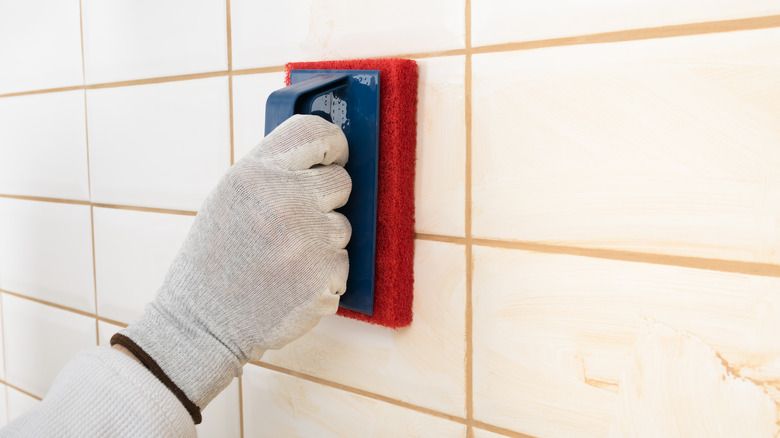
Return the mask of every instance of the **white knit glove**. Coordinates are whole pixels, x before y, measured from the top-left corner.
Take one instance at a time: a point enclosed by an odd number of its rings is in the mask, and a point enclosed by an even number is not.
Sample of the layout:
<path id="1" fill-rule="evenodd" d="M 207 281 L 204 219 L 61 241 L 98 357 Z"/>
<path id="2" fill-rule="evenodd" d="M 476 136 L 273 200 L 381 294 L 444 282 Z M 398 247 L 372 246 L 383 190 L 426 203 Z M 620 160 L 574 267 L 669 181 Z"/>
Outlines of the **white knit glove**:
<path id="1" fill-rule="evenodd" d="M 142 316 L 112 338 L 111 343 L 123 345 L 136 355 L 183 403 L 196 423 L 200 423 L 200 411 L 240 373 L 242 366 L 250 360 L 259 360 L 265 350 L 280 348 L 313 328 L 323 316 L 336 313 L 340 296 L 345 290 L 348 271 L 348 259 L 345 247 L 351 237 L 351 227 L 346 218 L 333 210 L 346 204 L 351 188 L 351 179 L 343 168 L 348 158 L 347 140 L 339 128 L 317 116 L 294 116 L 272 132 L 243 159 L 234 165 L 204 202 L 186 239 L 153 302 L 147 305 Z"/>

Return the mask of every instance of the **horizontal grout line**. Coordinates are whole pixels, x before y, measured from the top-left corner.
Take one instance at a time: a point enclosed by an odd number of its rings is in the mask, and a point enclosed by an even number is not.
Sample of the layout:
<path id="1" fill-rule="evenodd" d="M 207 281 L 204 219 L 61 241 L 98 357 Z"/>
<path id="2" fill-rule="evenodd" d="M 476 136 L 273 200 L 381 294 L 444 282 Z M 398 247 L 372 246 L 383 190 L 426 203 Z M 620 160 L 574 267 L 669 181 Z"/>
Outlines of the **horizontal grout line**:
<path id="1" fill-rule="evenodd" d="M 291 376 L 347 392 L 384 402 L 397 406 L 422 413 L 462 424 L 467 424 L 466 420 L 463 418 L 443 413 L 438 411 L 388 397 L 342 384 L 317 377 L 284 368 L 264 362 L 258 362 L 252 361 L 250 364 Z"/>
<path id="2" fill-rule="evenodd" d="M 99 321 L 115 325 L 120 326 L 125 329 L 129 324 L 122 322 L 114 320 L 100 316 L 96 316 L 96 319 Z"/>
<path id="3" fill-rule="evenodd" d="M 54 88 L 25 91 L 8 93 L 4 94 L 0 94 L 0 98 L 31 95 L 48 93 L 52 93 L 69 91 L 80 90 L 84 89 L 84 85 L 77 85 L 75 86 L 70 86 Z"/>
<path id="4" fill-rule="evenodd" d="M 768 263 L 754 262 L 676 255 L 662 254 L 601 248 L 591 248 L 534 242 L 476 238 L 471 239 L 460 237 L 420 233 L 415 233 L 415 239 L 465 245 L 469 244 L 487 247 L 522 250 L 542 253 L 581 256 L 604 259 L 645 263 L 708 270 L 767 277 L 780 277 L 780 265 Z"/>
<path id="5" fill-rule="evenodd" d="M 706 258 L 687 256 L 659 254 L 633 251 L 580 247 L 520 241 L 509 241 L 474 238 L 471 244 L 488 247 L 514 249 L 553 254 L 571 255 L 614 260 L 637 262 L 709 270 L 768 277 L 780 277 L 780 265 L 765 263 Z"/>
<path id="6" fill-rule="evenodd" d="M 196 216 L 197 212 L 196 211 L 182 210 L 158 208 L 152 207 L 148 207 L 124 205 L 112 204 L 96 203 L 92 203 L 93 208 L 94 207 L 137 211 L 157 213 L 191 216 Z"/>
<path id="7" fill-rule="evenodd" d="M 230 72 L 226 71 L 209 72 L 161 77 L 122 81 L 96 84 L 86 85 L 85 89 L 96 89 L 111 88 L 129 86 L 152 84 L 181 81 L 227 76 L 228 76 Z"/>
<path id="8" fill-rule="evenodd" d="M 52 307 L 62 310 L 69 311 L 80 315 L 95 318 L 97 316 L 89 312 L 67 306 L 36 298 L 28 296 L 18 293 L 9 291 L 4 289 L 0 289 L 0 292 L 16 297 Z"/>
<path id="9" fill-rule="evenodd" d="M 674 25 L 606 32 L 542 40 L 515 42 L 481 46 L 472 48 L 471 53 L 477 54 L 503 52 L 565 46 L 591 44 L 622 42 L 699 35 L 737 31 L 755 30 L 780 27 L 780 15 L 769 16 Z"/>
<path id="10" fill-rule="evenodd" d="M 535 438 L 534 436 L 525 434 L 508 429 L 503 428 L 479 421 L 473 419 L 472 424 L 473 426 L 491 432 L 507 436 L 513 438 Z"/>
<path id="11" fill-rule="evenodd" d="M 780 15 L 767 16 L 653 27 L 606 32 L 551 39 L 505 43 L 467 48 L 428 52 L 387 55 L 368 59 L 389 57 L 408 58 L 430 58 L 459 55 L 493 53 L 575 45 L 621 42 L 729 32 L 755 30 L 780 27 Z M 78 85 L 0 94 L 0 98 L 86 89 L 98 89 L 180 81 L 234 75 L 244 75 L 285 71 L 285 65 L 242 69 L 149 78 L 84 85 Z"/>
<path id="12" fill-rule="evenodd" d="M 233 76 L 240 75 L 245 75 L 266 73 L 283 72 L 287 69 L 285 66 L 271 66 L 267 67 L 251 68 L 236 70 L 232 70 L 231 73 Z"/>
<path id="13" fill-rule="evenodd" d="M 464 245 L 468 243 L 469 239 L 463 237 L 443 235 L 430 234 L 426 233 L 415 233 L 415 239 L 430 241 L 459 244 Z"/>
<path id="14" fill-rule="evenodd" d="M 0 198 L 27 200 L 41 202 L 57 203 L 90 206 L 102 208 L 128 210 L 148 212 L 179 215 L 194 216 L 198 213 L 195 211 L 171 209 L 127 205 L 98 203 L 93 203 L 89 201 L 58 198 L 41 197 L 33 196 L 18 195 L 0 194 Z"/>
<path id="15" fill-rule="evenodd" d="M 55 203 L 71 204 L 82 205 L 91 205 L 90 201 L 84 200 L 77 200 L 58 198 L 44 197 L 32 196 L 20 195 L 4 194 L 0 194 L 0 198 L 24 200 Z"/>
<path id="16" fill-rule="evenodd" d="M 0 383 L 1 383 L 22 393 L 38 400 L 42 400 L 42 398 L 35 395 L 27 391 L 9 383 L 7 381 L 0 379 Z"/>

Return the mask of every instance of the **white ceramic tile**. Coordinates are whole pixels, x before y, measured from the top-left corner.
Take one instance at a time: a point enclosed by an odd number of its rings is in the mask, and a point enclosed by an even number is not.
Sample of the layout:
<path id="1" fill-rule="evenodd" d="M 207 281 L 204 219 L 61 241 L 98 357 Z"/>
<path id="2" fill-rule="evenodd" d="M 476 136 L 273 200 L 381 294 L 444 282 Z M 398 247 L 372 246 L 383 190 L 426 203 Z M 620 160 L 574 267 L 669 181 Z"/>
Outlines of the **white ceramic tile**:
<path id="1" fill-rule="evenodd" d="M 634 355 L 623 374 L 615 416 L 610 432 L 610 438 L 677 437 L 736 437 L 741 436 L 774 438 L 779 432 L 777 406 L 765 389 L 749 380 L 733 374 L 716 351 L 696 336 L 674 330 L 662 324 L 649 322 L 641 330 L 634 347 Z"/>
<path id="2" fill-rule="evenodd" d="M 250 365 L 245 368 L 243 382 L 244 431 L 247 437 L 302 437 L 337 438 L 363 437 L 379 438 L 430 437 L 465 438 L 465 425 L 460 424 L 362 396 L 328 387 Z"/>
<path id="3" fill-rule="evenodd" d="M 0 429 L 8 424 L 8 414 L 7 385 L 0 385 Z"/>
<path id="4" fill-rule="evenodd" d="M 8 387 L 7 389 L 8 397 L 8 421 L 10 422 L 36 407 L 41 401 L 12 388 Z"/>
<path id="5" fill-rule="evenodd" d="M 193 216 L 176 215 L 105 208 L 94 208 L 95 249 L 98 307 L 98 314 L 103 317 L 126 323 L 130 322 L 141 314 L 145 304 L 152 300 L 162 283 L 170 265 L 184 240 L 194 220 Z"/>
<path id="6" fill-rule="evenodd" d="M 0 99 L 0 193 L 84 200 L 89 200 L 84 99 L 84 91 L 78 90 L 66 92 L 38 94 Z"/>
<path id="7" fill-rule="evenodd" d="M 93 90 L 88 91 L 88 113 L 92 198 L 94 202 L 137 205 L 189 210 L 197 210 L 206 196 L 230 165 L 228 82 L 226 76 L 206 79 Z"/>
<path id="8" fill-rule="evenodd" d="M 90 207 L 85 205 L 66 204 L 2 198 L 0 202 L 0 288 L 21 294 L 90 312 L 94 311 L 94 288 L 92 256 Z"/>
<path id="9" fill-rule="evenodd" d="M 25 390 L 39 397 L 43 397 L 56 376 L 65 364 L 74 356 L 83 349 L 96 346 L 96 328 L 95 319 L 6 294 L 4 294 L 2 311 L 5 337 L 6 375 L 8 383 Z"/>
<path id="10" fill-rule="evenodd" d="M 574 0 L 556 0 L 539 2 L 506 0 L 480 0 L 471 2 L 472 45 L 476 46 L 519 41 L 526 41 L 595 33 L 651 27 L 765 16 L 780 13 L 780 4 L 772 0 L 756 0 L 749 2 L 735 2 L 727 0 L 704 1 L 700 0 L 681 2 L 673 0 L 600 0 L 585 2 Z"/>
<path id="11" fill-rule="evenodd" d="M 780 29 L 773 29 L 664 39 L 555 48 L 473 56 L 473 232 L 476 237 L 507 239 L 755 262 L 780 263 L 780 148 L 780 84 Z"/>
<path id="12" fill-rule="evenodd" d="M 415 182 L 415 228 L 416 232 L 463 236 L 465 232 L 465 99 L 465 57 L 458 56 L 417 60 L 419 68 L 417 131 L 417 156 Z"/>
<path id="13" fill-rule="evenodd" d="M 80 32 L 79 0 L 34 0 L 21 2 L 7 1 L 0 3 L 0 67 L 0 94 L 23 91 L 78 85 L 83 84 Z"/>
<path id="14" fill-rule="evenodd" d="M 237 438 L 241 436 L 240 425 L 240 411 L 239 398 L 238 379 L 234 379 L 232 383 L 209 404 L 202 412 L 203 419 L 202 423 L 196 426 L 198 438 Z"/>
<path id="15" fill-rule="evenodd" d="M 82 0 L 86 81 L 91 84 L 143 78 L 227 70 L 226 0 L 200 0 L 192 2 L 181 0 L 156 1 L 150 0 L 120 0 L 107 2 L 96 0 Z"/>
<path id="16" fill-rule="evenodd" d="M 465 1 L 432 0 L 426 1 L 401 0 L 391 3 L 351 0 L 336 2 L 313 0 L 297 2 L 260 2 L 249 0 L 231 0 L 232 57 L 234 69 L 254 67 L 282 65 L 290 61 L 369 57 L 438 51 L 465 47 Z"/>
<path id="17" fill-rule="evenodd" d="M 98 321 L 98 330 L 99 346 L 110 346 L 110 340 L 113 335 L 123 328 L 123 327 L 113 324 L 107 323 L 103 321 Z"/>
<path id="18" fill-rule="evenodd" d="M 238 75 L 233 77 L 233 115 L 234 157 L 236 162 L 262 140 L 264 136 L 266 100 L 272 92 L 285 86 L 284 81 L 285 74 L 281 72 L 247 75 Z"/>
<path id="19" fill-rule="evenodd" d="M 474 246 L 473 316 L 474 414 L 476 420 L 539 437 L 559 436 L 602 437 L 608 434 L 614 415 L 621 376 L 632 359 L 635 339 L 644 321 L 650 319 L 701 338 L 738 374 L 779 394 L 777 380 L 780 376 L 780 340 L 776 335 L 780 327 L 780 279 L 658 265 Z"/>
<path id="20" fill-rule="evenodd" d="M 465 252 L 463 246 L 437 242 L 417 241 L 415 248 L 415 284 L 413 308 L 414 318 L 411 326 L 397 331 L 337 316 L 324 318 L 316 328 L 300 339 L 277 351 L 267 351 L 263 360 L 280 366 L 453 415 L 465 417 L 465 380 L 464 375 L 465 341 Z"/>

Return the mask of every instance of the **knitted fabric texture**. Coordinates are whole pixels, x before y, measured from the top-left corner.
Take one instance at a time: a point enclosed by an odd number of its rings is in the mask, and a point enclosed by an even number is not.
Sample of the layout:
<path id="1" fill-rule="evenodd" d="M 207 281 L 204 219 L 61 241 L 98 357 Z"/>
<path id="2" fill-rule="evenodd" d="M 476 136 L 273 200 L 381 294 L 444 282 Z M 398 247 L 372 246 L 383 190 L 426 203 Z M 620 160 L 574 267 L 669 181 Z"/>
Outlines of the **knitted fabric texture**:
<path id="1" fill-rule="evenodd" d="M 29 412 L 13 421 L 0 431 L 0 437 L 164 437 L 196 437 L 196 431 L 191 417 L 172 393 L 144 367 L 125 354 L 110 348 L 94 347 L 80 353 L 61 370 L 43 401 Z"/>
<path id="2" fill-rule="evenodd" d="M 278 127 L 226 174 L 203 204 L 154 301 L 146 306 L 143 315 L 120 332 L 146 353 L 197 408 L 202 409 L 238 375 L 246 362 L 260 359 L 265 350 L 281 348 L 316 326 L 322 316 L 335 314 L 340 296 L 345 290 L 349 265 L 345 247 L 351 237 L 351 228 L 346 218 L 333 210 L 346 204 L 351 188 L 351 181 L 343 166 L 349 157 L 346 139 L 338 127 L 316 116 L 294 116 Z"/>

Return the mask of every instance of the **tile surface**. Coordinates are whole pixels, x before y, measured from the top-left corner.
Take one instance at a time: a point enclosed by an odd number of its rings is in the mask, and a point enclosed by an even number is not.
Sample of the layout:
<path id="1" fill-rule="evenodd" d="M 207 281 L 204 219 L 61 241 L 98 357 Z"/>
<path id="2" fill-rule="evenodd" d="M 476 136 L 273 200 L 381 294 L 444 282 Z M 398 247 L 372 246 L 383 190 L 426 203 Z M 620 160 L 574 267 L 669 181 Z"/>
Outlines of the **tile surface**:
<path id="1" fill-rule="evenodd" d="M 425 2 L 402 0 L 387 4 L 370 4 L 353 0 L 336 2 L 324 0 L 310 0 L 299 2 L 258 2 L 250 0 L 231 0 L 231 12 L 233 69 L 283 65 L 290 61 L 374 57 L 465 48 L 465 1 L 431 0 Z"/>
<path id="2" fill-rule="evenodd" d="M 476 428 L 474 428 L 474 438 L 502 438 L 506 437 L 506 435 L 502 435 L 487 431 L 482 429 Z"/>
<path id="3" fill-rule="evenodd" d="M 227 70 L 227 50 L 226 5 L 224 0 L 201 0 L 194 2 L 175 0 L 161 2 L 150 0 L 120 0 L 107 2 L 96 0 L 82 0 L 85 62 L 86 77 L 87 83 L 101 83 L 125 80 Z"/>
<path id="4" fill-rule="evenodd" d="M 336 316 L 324 318 L 311 332 L 280 350 L 266 352 L 263 361 L 347 385 L 461 417 L 465 415 L 465 386 L 464 369 L 465 347 L 465 256 L 464 246 L 435 242 L 417 241 L 415 249 L 415 262 L 414 319 L 411 326 L 397 331 Z"/>
<path id="5" fill-rule="evenodd" d="M 284 81 L 285 74 L 281 72 L 247 75 L 238 75 L 233 77 L 233 116 L 234 154 L 235 162 L 239 160 L 264 138 L 265 110 L 267 98 L 272 92 L 285 86 Z"/>
<path id="6" fill-rule="evenodd" d="M 780 279 L 667 266 L 474 246 L 473 318 L 474 370 L 474 414 L 476 420 L 539 437 L 562 436 L 605 436 L 609 431 L 617 401 L 617 391 L 624 371 L 631 361 L 635 341 L 644 320 L 650 319 L 696 336 L 711 346 L 732 370 L 779 395 L 776 380 L 780 374 L 780 342 L 776 335 L 780 327 Z"/>
<path id="7" fill-rule="evenodd" d="M 114 324 L 107 323 L 103 321 L 98 321 L 98 326 L 99 346 L 110 346 L 110 340 L 113 335 L 123 328 L 122 327 Z"/>
<path id="8" fill-rule="evenodd" d="M 8 412 L 7 389 L 7 385 L 0 385 L 0 427 L 5 427 L 8 423 Z"/>
<path id="9" fill-rule="evenodd" d="M 472 45 L 476 46 L 543 39 L 640 28 L 766 16 L 780 13 L 780 4 L 771 0 L 756 0 L 749 2 L 734 2 L 726 0 L 707 1 L 697 0 L 682 2 L 671 0 L 600 0 L 585 2 L 573 0 L 556 0 L 540 2 L 505 0 L 480 0 L 471 3 Z"/>
<path id="10" fill-rule="evenodd" d="M 24 299 L 3 294 L 3 321 L 5 334 L 6 376 L 8 382 L 39 397 L 43 397 L 56 376 L 65 364 L 80 351 L 96 345 L 95 320 L 91 318 Z"/>
<path id="11" fill-rule="evenodd" d="M 79 0 L 34 0 L 20 2 L 8 1 L 0 3 L 0 67 L 0 94 L 40 89 L 44 89 L 78 85 L 83 84 L 80 32 Z"/>
<path id="12" fill-rule="evenodd" d="M 88 90 L 88 112 L 92 198 L 93 202 L 136 205 L 188 210 L 197 210 L 206 196 L 229 166 L 229 120 L 228 81 L 226 77 L 115 88 Z"/>
<path id="13" fill-rule="evenodd" d="M 12 388 L 8 387 L 7 389 L 8 399 L 8 422 L 12 421 L 35 407 L 40 401 L 30 396 Z"/>
<path id="14" fill-rule="evenodd" d="M 142 313 L 145 304 L 153 299 L 194 220 L 194 216 L 188 216 L 102 208 L 94 208 L 95 249 L 98 307 L 98 315 L 121 322 L 129 323 Z"/>
<path id="15" fill-rule="evenodd" d="M 0 274 L 0 289 L 40 299 L 85 311 L 94 312 L 94 289 L 91 235 L 90 207 L 85 205 L 64 204 L 4 198 L 0 198 Z"/>
<path id="16" fill-rule="evenodd" d="M 238 379 L 234 379 L 232 383 L 209 404 L 202 412 L 203 418 L 202 423 L 196 426 L 198 438 L 237 438 L 241 436 Z"/>
<path id="17" fill-rule="evenodd" d="M 466 438 L 465 426 L 449 421 L 400 407 L 271 371 L 252 365 L 245 367 L 244 380 L 244 421 L 245 435 L 253 437 L 302 437 L 337 438 L 363 437 L 380 438 L 429 437 Z"/>
<path id="18" fill-rule="evenodd" d="M 0 99 L 0 193 L 22 195 L 83 200 L 89 200 L 84 95 L 82 90 L 22 96 Z"/>
<path id="19" fill-rule="evenodd" d="M 747 436 L 772 438 L 780 432 L 777 423 L 777 407 L 764 388 L 747 379 L 735 376 L 712 348 L 700 339 L 688 333 L 678 332 L 661 324 L 649 322 L 641 330 L 634 348 L 634 355 L 621 380 L 618 404 L 609 437 L 616 438 L 689 436 L 728 437 Z"/>
<path id="20" fill-rule="evenodd" d="M 419 73 L 417 133 L 417 157 L 415 183 L 415 228 L 417 232 L 461 236 L 465 234 L 465 97 L 465 56 L 418 59 Z"/>
<path id="21" fill-rule="evenodd" d="M 780 123 L 780 89 L 775 81 L 780 71 L 780 29 L 778 29 L 478 55 L 473 56 L 473 228 L 474 236 L 756 262 L 780 263 L 780 178 Z"/>

